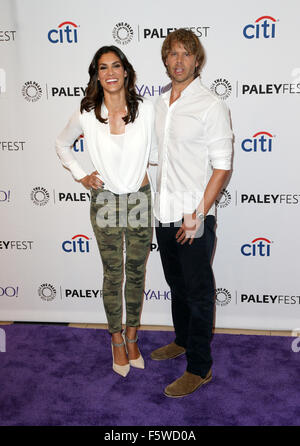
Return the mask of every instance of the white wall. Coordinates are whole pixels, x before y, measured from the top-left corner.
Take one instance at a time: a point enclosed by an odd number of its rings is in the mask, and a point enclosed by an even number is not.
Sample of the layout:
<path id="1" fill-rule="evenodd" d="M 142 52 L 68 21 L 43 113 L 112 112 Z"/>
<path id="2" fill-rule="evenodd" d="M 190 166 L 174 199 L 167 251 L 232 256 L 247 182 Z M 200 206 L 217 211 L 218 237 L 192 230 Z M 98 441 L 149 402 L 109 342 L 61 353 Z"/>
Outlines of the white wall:
<path id="1" fill-rule="evenodd" d="M 233 174 L 218 207 L 217 245 L 214 264 L 217 293 L 216 326 L 228 328 L 291 329 L 300 327 L 299 250 L 299 160 L 300 64 L 298 46 L 300 34 L 299 22 L 300 5 L 297 0 L 289 0 L 288 6 L 281 0 L 256 0 L 249 2 L 234 0 L 208 2 L 192 0 L 185 3 L 175 0 L 143 2 L 137 0 L 106 2 L 95 0 L 54 0 L 47 2 L 36 0 L 0 0 L 0 106 L 1 110 L 0 133 L 0 206 L 1 228 L 0 319 L 5 320 L 105 323 L 101 292 L 102 282 L 101 262 L 89 219 L 89 194 L 60 164 L 54 149 L 54 140 L 82 99 L 82 92 L 88 81 L 88 66 L 96 50 L 104 44 L 114 44 L 122 48 L 138 72 L 137 90 L 155 102 L 162 86 L 169 82 L 159 55 L 166 31 L 181 27 L 191 27 L 201 38 L 207 54 L 207 61 L 202 74 L 203 82 L 209 87 L 215 85 L 217 95 L 228 94 L 226 101 L 230 109 L 235 137 Z M 171 324 L 170 293 L 164 279 L 155 237 L 147 267 L 142 324 Z M 61 246 L 79 234 L 89 237 L 83 252 L 67 252 Z M 83 139 L 77 145 L 77 156 L 86 168 L 91 169 Z"/>

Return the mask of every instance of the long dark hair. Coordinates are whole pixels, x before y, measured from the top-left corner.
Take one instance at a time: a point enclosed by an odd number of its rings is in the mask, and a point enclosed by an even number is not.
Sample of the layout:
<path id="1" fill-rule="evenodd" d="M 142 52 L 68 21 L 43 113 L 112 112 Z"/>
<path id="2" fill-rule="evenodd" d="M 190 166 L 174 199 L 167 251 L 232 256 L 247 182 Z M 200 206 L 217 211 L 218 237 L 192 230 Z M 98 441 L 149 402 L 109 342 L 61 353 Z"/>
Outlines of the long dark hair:
<path id="1" fill-rule="evenodd" d="M 123 119 L 126 125 L 127 124 L 134 121 L 138 115 L 138 109 L 139 101 L 143 101 L 142 97 L 137 94 L 135 88 L 136 74 L 132 66 L 122 51 L 118 48 L 114 46 L 102 46 L 95 54 L 90 65 L 88 70 L 90 77 L 88 85 L 85 92 L 85 97 L 82 99 L 80 109 L 81 113 L 85 110 L 88 112 L 94 109 L 96 118 L 102 123 L 106 123 L 109 121 L 101 117 L 101 107 L 104 97 L 103 89 L 99 80 L 98 79 L 98 62 L 101 56 L 110 52 L 114 53 L 118 56 L 127 75 L 124 82 L 125 90 L 125 96 L 128 113 Z"/>

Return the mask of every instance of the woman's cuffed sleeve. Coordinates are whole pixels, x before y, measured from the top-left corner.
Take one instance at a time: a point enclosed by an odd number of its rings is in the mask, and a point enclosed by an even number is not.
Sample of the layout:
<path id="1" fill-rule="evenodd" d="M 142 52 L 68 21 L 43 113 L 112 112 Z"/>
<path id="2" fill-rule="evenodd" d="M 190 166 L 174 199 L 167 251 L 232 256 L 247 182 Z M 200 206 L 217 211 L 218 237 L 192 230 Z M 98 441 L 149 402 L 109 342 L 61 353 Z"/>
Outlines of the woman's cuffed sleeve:
<path id="1" fill-rule="evenodd" d="M 74 178 L 77 180 L 84 178 L 87 174 L 82 168 L 73 153 L 72 147 L 76 139 L 81 135 L 83 130 L 80 119 L 80 112 L 78 109 L 71 117 L 66 126 L 56 139 L 55 144 L 56 151 L 62 163 L 66 168 L 70 170 Z"/>

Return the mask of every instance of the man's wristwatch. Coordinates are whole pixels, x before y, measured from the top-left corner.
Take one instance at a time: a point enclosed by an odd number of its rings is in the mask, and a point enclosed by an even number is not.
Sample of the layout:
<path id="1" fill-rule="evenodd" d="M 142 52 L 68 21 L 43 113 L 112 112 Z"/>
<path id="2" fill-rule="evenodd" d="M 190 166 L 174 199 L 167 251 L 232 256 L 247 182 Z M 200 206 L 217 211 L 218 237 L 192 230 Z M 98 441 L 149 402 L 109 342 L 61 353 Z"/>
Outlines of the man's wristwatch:
<path id="1" fill-rule="evenodd" d="M 201 212 L 197 212 L 196 210 L 196 217 L 199 219 L 201 223 L 205 220 L 205 215 Z"/>

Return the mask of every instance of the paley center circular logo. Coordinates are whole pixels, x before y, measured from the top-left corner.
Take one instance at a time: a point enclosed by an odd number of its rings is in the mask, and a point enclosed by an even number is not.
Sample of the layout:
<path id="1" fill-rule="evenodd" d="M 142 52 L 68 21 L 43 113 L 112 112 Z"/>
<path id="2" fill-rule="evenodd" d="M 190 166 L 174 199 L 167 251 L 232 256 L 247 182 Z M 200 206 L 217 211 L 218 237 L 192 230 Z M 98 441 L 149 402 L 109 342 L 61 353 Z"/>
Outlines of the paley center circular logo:
<path id="1" fill-rule="evenodd" d="M 49 192 L 44 188 L 39 186 L 33 189 L 31 193 L 31 199 L 35 205 L 39 206 L 43 206 L 47 204 L 49 200 L 50 196 Z"/>
<path id="2" fill-rule="evenodd" d="M 132 28 L 128 23 L 124 22 L 118 22 L 114 27 L 112 33 L 114 40 L 120 45 L 124 45 L 128 44 L 132 40 L 134 33 Z"/>
<path id="3" fill-rule="evenodd" d="M 223 189 L 220 194 L 216 201 L 216 203 L 218 208 L 224 208 L 228 206 L 231 202 L 231 195 L 227 189 Z"/>
<path id="4" fill-rule="evenodd" d="M 25 99 L 29 102 L 35 102 L 39 100 L 41 98 L 42 94 L 42 89 L 40 85 L 37 82 L 33 81 L 28 81 L 23 85 L 22 89 L 22 93 Z"/>
<path id="5" fill-rule="evenodd" d="M 40 285 L 38 289 L 38 293 L 42 300 L 43 299 L 45 301 L 52 301 L 56 296 L 56 291 L 55 287 L 50 284 L 45 283 L 45 284 Z"/>
<path id="6" fill-rule="evenodd" d="M 219 99 L 225 100 L 230 96 L 232 91 L 232 87 L 229 81 L 223 78 L 219 78 L 221 79 L 216 79 L 212 84 L 210 88 L 211 91 L 216 94 Z"/>
<path id="7" fill-rule="evenodd" d="M 220 306 L 224 306 L 230 303 L 231 301 L 231 294 L 227 289 L 223 288 L 217 288 L 216 291 L 216 304 Z"/>

